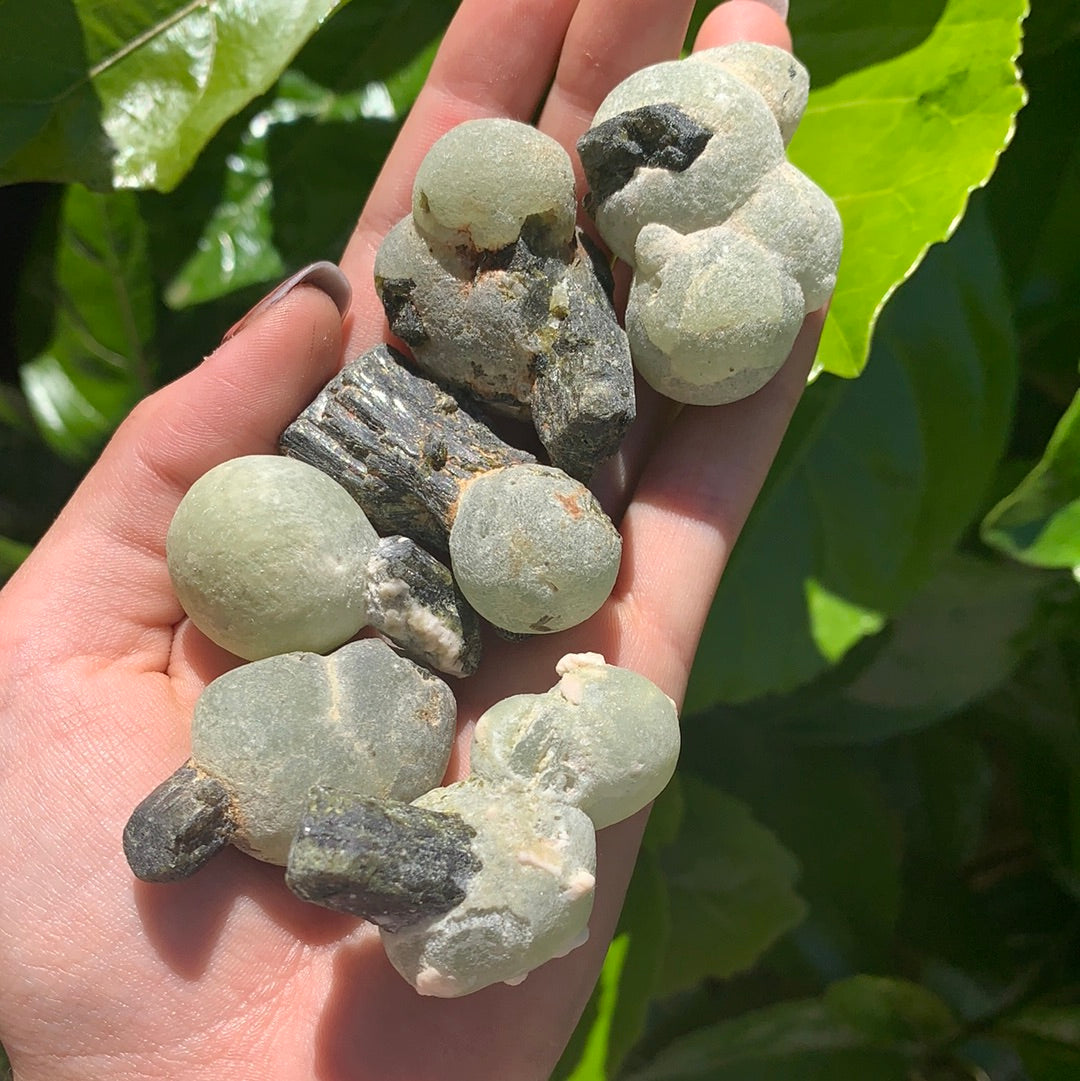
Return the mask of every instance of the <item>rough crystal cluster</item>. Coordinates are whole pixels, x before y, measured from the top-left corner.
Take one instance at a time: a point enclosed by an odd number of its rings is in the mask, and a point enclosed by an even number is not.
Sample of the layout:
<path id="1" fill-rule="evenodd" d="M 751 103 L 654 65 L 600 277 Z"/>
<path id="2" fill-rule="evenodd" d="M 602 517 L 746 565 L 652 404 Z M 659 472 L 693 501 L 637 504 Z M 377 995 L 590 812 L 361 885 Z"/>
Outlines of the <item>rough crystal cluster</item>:
<path id="1" fill-rule="evenodd" d="M 832 292 L 841 249 L 841 221 L 829 197 L 786 160 L 786 149 L 806 106 L 809 79 L 803 66 L 783 49 L 742 41 L 643 69 L 614 88 L 577 145 L 591 191 L 585 203 L 610 249 L 635 269 L 625 320 L 635 367 L 653 387 L 680 402 L 715 405 L 747 396 L 763 386 L 785 361 L 805 314 L 824 305 Z"/>
<path id="2" fill-rule="evenodd" d="M 538 465 L 532 457 L 500 440 L 457 396 L 410 369 L 404 357 L 380 345 L 351 362 L 284 433 L 280 444 L 285 453 L 323 469 L 351 494 L 380 530 L 392 529 L 450 557 L 452 574 L 466 600 L 495 627 L 516 634 L 552 633 L 580 623 L 598 610 L 614 587 L 621 555 L 620 535 L 585 485 L 555 467 Z"/>
<path id="3" fill-rule="evenodd" d="M 320 790 L 315 792 L 290 854 L 286 881 L 300 897 L 378 922 L 387 955 L 397 970 L 422 994 L 456 998 L 497 982 L 518 983 L 535 967 L 585 942 L 595 886 L 595 830 L 629 817 L 659 795 L 674 771 L 679 749 L 679 726 L 674 704 L 653 683 L 630 671 L 606 664 L 598 654 L 571 654 L 558 662 L 559 683 L 545 694 L 513 696 L 494 705 L 477 721 L 471 751 L 471 776 L 418 797 L 410 807 Z M 394 853 L 394 861 L 370 858 L 373 851 Z"/>
<path id="4" fill-rule="evenodd" d="M 455 728 L 456 702 L 443 680 L 398 654 L 377 638 L 346 644 L 327 658 L 307 651 L 278 655 L 240 666 L 210 683 L 198 699 L 193 716 L 191 758 L 138 805 L 123 834 L 125 853 L 136 876 L 149 881 L 171 881 L 191 875 L 228 842 L 264 861 L 283 865 L 312 788 L 319 784 L 345 787 L 356 794 L 409 801 L 440 783 L 447 766 Z"/>
<path id="5" fill-rule="evenodd" d="M 611 303 L 609 269 L 577 231 L 574 173 L 569 156 L 559 143 L 526 124 L 493 117 L 459 124 L 434 144 L 417 171 L 411 212 L 388 233 L 377 254 L 374 277 L 393 332 L 409 346 L 418 364 L 427 374 L 470 393 L 496 411 L 532 420 L 552 463 L 576 477 L 588 479 L 597 463 L 613 454 L 634 415 L 633 373 L 627 341 Z"/>
<path id="6" fill-rule="evenodd" d="M 166 541 L 167 564 L 175 592 L 188 617 L 208 638 L 244 659 L 253 660 L 294 651 L 327 652 L 349 640 L 363 627 L 371 624 L 419 660 L 449 674 L 464 675 L 474 671 L 479 658 L 479 630 L 473 611 L 463 600 L 445 567 L 405 537 L 380 538 L 358 505 L 343 487 L 315 467 L 277 455 L 254 455 L 229 460 L 208 471 L 186 493 L 172 519 Z"/>

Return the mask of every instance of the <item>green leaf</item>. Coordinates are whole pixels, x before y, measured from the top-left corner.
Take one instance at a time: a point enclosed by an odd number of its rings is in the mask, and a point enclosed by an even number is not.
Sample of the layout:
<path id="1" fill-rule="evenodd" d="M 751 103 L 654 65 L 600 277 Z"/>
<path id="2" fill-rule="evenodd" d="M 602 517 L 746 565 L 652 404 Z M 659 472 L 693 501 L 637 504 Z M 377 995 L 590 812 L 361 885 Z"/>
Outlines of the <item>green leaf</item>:
<path id="1" fill-rule="evenodd" d="M 799 4 L 790 6 L 788 18 L 796 53 L 810 68 L 813 83 L 820 88 L 829 85 L 846 75 L 876 66 L 903 56 L 929 40 L 947 7 L 947 0 L 882 0 L 872 5 L 860 5 L 832 0 L 804 0 Z"/>
<path id="2" fill-rule="evenodd" d="M 842 48 L 875 57 L 888 36 L 910 43 L 907 50 L 846 73 L 813 92 L 805 116 L 791 145 L 791 159 L 834 198 L 844 223 L 845 245 L 836 289 L 817 360 L 829 372 L 852 377 L 863 369 L 875 321 L 895 287 L 912 273 L 932 243 L 948 238 L 962 215 L 970 192 L 986 182 L 1012 133 L 1015 115 L 1025 100 L 1016 65 L 1026 0 L 948 0 L 925 39 L 913 42 L 910 29 L 930 7 L 924 0 L 912 21 L 907 5 L 889 4 L 867 6 L 857 28 L 850 28 L 850 6 L 811 5 L 806 17 L 843 15 L 848 34 L 826 46 L 833 54 Z M 816 79 L 815 39 L 801 40 L 800 5 L 792 5 L 795 47 Z M 870 48 L 860 49 L 859 35 L 869 35 Z"/>
<path id="3" fill-rule="evenodd" d="M 828 986 L 824 996 L 824 1001 L 833 1017 L 844 1020 L 876 1042 L 883 1043 L 915 1042 L 930 1046 L 943 1044 L 956 1035 L 958 1030 L 956 1021 L 946 1004 L 929 990 L 911 981 L 860 974 Z"/>
<path id="4" fill-rule="evenodd" d="M 605 1081 L 616 1076 L 621 1063 L 644 1027 L 646 1012 L 666 946 L 669 927 L 666 889 L 654 855 L 646 850 L 640 856 L 631 881 L 613 940 L 609 947 L 596 988 L 574 1035 L 553 1075 L 553 1081 Z"/>
<path id="5" fill-rule="evenodd" d="M 14 573 L 29 554 L 32 546 L 0 535 L 0 584 Z"/>
<path id="6" fill-rule="evenodd" d="M 99 195 L 73 184 L 64 196 L 55 277 L 57 315 L 52 339 L 44 351 L 21 368 L 23 390 L 40 431 L 57 453 L 72 460 L 88 460 L 140 397 L 151 388 L 153 366 L 149 348 L 154 333 L 154 302 L 146 245 L 146 232 L 133 194 Z"/>
<path id="7" fill-rule="evenodd" d="M 1074 300 L 1080 289 L 1080 261 L 1076 257 L 1077 240 L 1075 224 L 1080 218 L 1080 129 L 1076 124 L 1076 72 L 1080 63 L 1080 18 L 1072 0 L 1039 0 L 1025 25 L 1023 67 L 1030 98 L 1018 121 L 1016 137 L 1001 162 L 989 191 L 993 226 L 1003 253 L 1028 369 L 1034 388 L 1054 404 L 1053 420 L 1059 417 L 1075 388 L 1080 315 Z"/>
<path id="8" fill-rule="evenodd" d="M 225 162 L 221 197 L 200 235 L 195 250 L 166 288 L 165 301 L 175 310 L 221 297 L 251 284 L 276 279 L 287 269 L 342 248 L 402 119 L 424 83 L 435 49 L 420 34 L 426 23 L 422 20 L 393 44 L 395 57 L 411 46 L 416 54 L 403 56 L 401 68 L 388 72 L 385 80 L 369 80 L 354 89 L 332 89 L 306 75 L 315 55 L 323 61 L 322 78 L 344 85 L 363 72 L 352 49 L 346 65 L 325 47 L 314 51 L 315 38 L 298 59 L 299 66 L 283 73 L 270 102 L 252 117 Z M 387 25 L 399 25 L 401 11 L 379 11 L 355 1 L 348 11 L 335 18 L 335 41 L 351 30 L 359 38 L 363 28 L 384 38 Z M 370 56 L 370 40 L 363 52 L 375 71 L 385 72 L 387 56 Z M 307 179 L 312 161 L 322 161 L 320 183 L 313 185 Z M 284 213 L 274 213 L 279 198 L 287 204 Z M 283 258 L 275 229 L 282 229 Z M 284 134 L 279 130 L 295 125 L 298 132 Z M 345 179 L 339 186 L 332 178 L 340 175 Z M 273 170 L 270 158 L 273 138 Z"/>
<path id="9" fill-rule="evenodd" d="M 1005 573 L 1000 566 L 976 558 L 957 555 L 915 597 L 892 626 L 889 643 L 845 690 L 846 700 L 872 710 L 927 713 L 935 720 L 957 710 L 1004 681 L 1021 658 L 1024 634 L 1036 613 L 1038 600 L 1048 584 L 1038 575 Z M 893 732 L 903 730 L 899 725 L 892 725 Z M 879 728 L 877 735 L 887 734 Z"/>
<path id="10" fill-rule="evenodd" d="M 35 179 L 82 182 L 100 189 L 111 184 L 111 148 L 102 127 L 100 102 L 87 74 L 90 67 L 83 30 L 74 0 L 47 0 L 31 3 L 8 2 L 0 4 L 0 107 L 4 112 L 0 130 L 0 184 Z"/>
<path id="11" fill-rule="evenodd" d="M 984 730 L 990 730 L 1008 757 L 1011 780 L 1023 808 L 1024 827 L 1060 883 L 1080 899 L 1080 727 L 1076 724 L 1080 711 L 1080 652 L 1074 630 L 1080 623 L 1080 599 L 1076 598 L 1046 619 L 1049 631 L 1060 623 L 1056 637 L 1042 647 L 1000 691 L 982 704 L 975 718 Z"/>
<path id="12" fill-rule="evenodd" d="M 686 800 L 680 774 L 677 771 L 674 777 L 653 804 L 642 843 L 644 849 L 651 852 L 658 852 L 675 843 L 683 826 L 686 813 Z"/>
<path id="13" fill-rule="evenodd" d="M 1011 1034 L 1022 1034 L 1057 1043 L 1072 1050 L 1080 1057 L 1080 1006 L 1030 1006 L 1005 1021 L 1000 1027 L 1001 1032 Z"/>
<path id="14" fill-rule="evenodd" d="M 255 137 L 249 129 L 234 152 L 226 160 L 226 172 L 221 200 L 199 237 L 194 251 L 165 290 L 165 303 L 175 309 L 201 304 L 246 286 L 283 276 L 284 264 L 273 243 L 270 211 L 272 203 L 273 187 L 267 164 L 267 143 L 265 135 Z"/>
<path id="15" fill-rule="evenodd" d="M 981 206 L 974 206 L 951 242 L 934 248 L 917 274 L 900 289 L 884 315 L 875 340 L 873 362 L 857 382 L 821 377 L 807 388 L 769 478 L 730 559 L 699 648 L 687 699 L 687 715 L 717 701 L 736 702 L 797 688 L 825 669 L 832 659 L 818 642 L 831 639 L 848 646 L 854 636 L 877 626 L 865 613 L 894 614 L 906 603 L 951 548 L 980 507 L 1009 433 L 1016 379 L 1016 350 L 1000 268 Z M 855 617 L 842 637 L 812 625 L 806 597 L 810 581 L 847 604 Z"/>
<path id="16" fill-rule="evenodd" d="M 682 1081 L 697 1078 L 713 1081 L 887 1081 L 910 1081 L 920 1060 L 955 1032 L 955 1023 L 947 1006 L 926 989 L 905 981 L 863 976 L 830 985 L 822 998 L 781 1003 L 709 1026 L 674 1042 L 643 1069 L 633 1073 L 627 1081 Z"/>
<path id="17" fill-rule="evenodd" d="M 1030 1006 L 996 1026 L 996 1036 L 1007 1039 L 1015 1047 L 1034 1081 L 1072 1081 L 1080 1075 L 1080 1006 Z"/>
<path id="18" fill-rule="evenodd" d="M 335 94 L 294 71 L 283 74 L 273 100 L 251 119 L 234 152 L 225 157 L 226 172 L 222 197 L 197 242 L 196 249 L 165 290 L 166 303 L 177 309 L 212 300 L 251 284 L 277 278 L 285 271 L 285 264 L 274 243 L 273 212 L 275 185 L 285 179 L 281 172 L 272 176 L 268 161 L 271 131 L 275 126 L 294 124 L 307 120 L 338 125 L 370 120 L 392 121 L 397 119 L 396 107 L 385 84 L 377 81 L 349 94 Z M 320 183 L 308 197 L 325 201 L 327 193 Z M 305 213 L 300 221 L 307 227 L 311 217 Z M 360 139 L 360 130 L 351 138 Z"/>
<path id="19" fill-rule="evenodd" d="M 774 942 L 803 919 L 806 907 L 794 890 L 799 864 L 768 829 L 758 823 L 744 803 L 691 776 L 684 776 L 681 785 L 684 802 L 682 827 L 673 843 L 660 852 L 667 888 L 672 921 L 657 991 L 665 994 L 688 988 L 705 977 L 726 978 L 749 968 Z"/>
<path id="20" fill-rule="evenodd" d="M 807 748 L 781 743 L 737 714 L 730 718 L 718 710 L 686 725 L 681 773 L 685 784 L 689 769 L 746 803 L 754 815 L 793 856 L 801 870 L 797 892 L 809 907 L 806 918 L 775 946 L 769 962 L 800 979 L 836 979 L 861 970 L 878 968 L 890 961 L 901 899 L 901 839 L 899 817 L 889 804 L 883 785 L 866 760 L 850 750 Z M 719 860 L 719 853 L 712 852 L 706 858 Z"/>
<path id="21" fill-rule="evenodd" d="M 910 753 L 910 768 L 905 795 L 909 805 L 906 833 L 912 860 L 931 860 L 952 870 L 963 866 L 975 858 L 986 829 L 995 777 L 987 752 L 977 739 L 955 730 L 955 726 L 939 725 L 913 738 L 904 750 Z M 895 761 L 899 749 L 894 743 L 883 749 L 883 756 Z"/>
<path id="22" fill-rule="evenodd" d="M 1041 460 L 1016 489 L 995 506 L 983 520 L 981 534 L 986 543 L 1027 564 L 1042 567 L 1080 569 L 1080 392 L 1078 392 L 1056 428 Z"/>
<path id="23" fill-rule="evenodd" d="M 805 582 L 806 600 L 811 632 L 815 644 L 822 657 L 832 664 L 836 663 L 856 644 L 863 638 L 877 634 L 885 625 L 886 619 L 881 613 L 870 611 L 835 595 L 811 577 Z"/>
<path id="24" fill-rule="evenodd" d="M 211 5 L 203 0 L 115 0 L 108 4 L 74 0 L 74 12 L 82 28 L 85 54 L 78 54 L 71 24 L 72 4 L 61 5 L 66 31 L 62 66 L 46 62 L 46 75 L 15 101 L 14 127 L 0 177 L 8 181 L 29 179 L 78 180 L 101 186 L 101 152 L 81 169 L 71 146 L 100 143 L 102 130 L 111 145 L 109 169 L 113 186 L 171 190 L 187 171 L 201 149 L 222 123 L 269 87 L 307 39 L 338 6 L 341 0 L 266 0 L 256 5 L 226 0 Z M 3 38 L 19 42 L 27 69 L 54 49 L 53 33 L 28 15 L 20 14 Z M 89 122 L 93 94 L 100 103 L 100 128 Z"/>
<path id="25" fill-rule="evenodd" d="M 315 35 L 297 57 L 293 67 L 313 81 L 337 93 L 348 93 L 380 80 L 386 83 L 398 112 L 404 112 L 415 98 L 430 66 L 437 42 L 458 7 L 458 0 L 352 0 L 334 16 L 333 32 Z"/>
<path id="26" fill-rule="evenodd" d="M 784 723 L 791 738 L 802 741 L 851 744 L 879 742 L 907 732 L 926 728 L 994 689 L 1008 678 L 1030 645 L 1028 633 L 1042 602 L 1056 586 L 1039 574 L 970 557 L 954 556 L 924 585 L 893 623 L 864 667 L 832 691 L 812 697 L 797 693 L 767 704 L 771 724 Z"/>

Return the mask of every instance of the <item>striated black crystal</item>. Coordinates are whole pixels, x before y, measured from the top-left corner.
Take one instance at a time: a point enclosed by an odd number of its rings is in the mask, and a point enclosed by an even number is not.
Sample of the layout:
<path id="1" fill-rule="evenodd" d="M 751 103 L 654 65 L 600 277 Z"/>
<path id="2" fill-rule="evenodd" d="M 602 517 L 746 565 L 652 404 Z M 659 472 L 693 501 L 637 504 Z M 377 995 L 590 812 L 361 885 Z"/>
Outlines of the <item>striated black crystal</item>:
<path id="1" fill-rule="evenodd" d="M 626 185 L 639 167 L 659 168 L 674 172 L 684 171 L 696 160 L 712 137 L 712 132 L 695 121 L 675 104 L 661 103 L 629 110 L 591 128 L 578 140 L 577 147 L 590 190 L 585 199 L 585 208 L 591 213 L 606 199 Z"/>
<path id="2" fill-rule="evenodd" d="M 393 933 L 448 912 L 464 899 L 466 883 L 482 867 L 470 844 L 475 832 L 457 815 L 432 811 L 401 802 L 358 797 L 324 788 L 314 788 L 289 856 L 285 883 L 301 899 L 368 920 Z"/>
<path id="3" fill-rule="evenodd" d="M 140 802 L 126 824 L 123 837 L 125 855 L 135 876 L 147 882 L 168 882 L 186 878 L 198 870 L 229 841 L 235 831 L 230 794 L 222 782 L 185 763 Z"/>

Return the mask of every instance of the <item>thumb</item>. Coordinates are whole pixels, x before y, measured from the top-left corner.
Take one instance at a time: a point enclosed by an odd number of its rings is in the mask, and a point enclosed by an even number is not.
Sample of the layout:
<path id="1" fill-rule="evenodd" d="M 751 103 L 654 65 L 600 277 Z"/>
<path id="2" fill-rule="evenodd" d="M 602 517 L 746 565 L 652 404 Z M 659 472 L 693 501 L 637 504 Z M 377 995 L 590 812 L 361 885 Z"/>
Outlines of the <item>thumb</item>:
<path id="1" fill-rule="evenodd" d="M 351 299 L 347 280 L 334 264 L 319 263 L 300 271 L 263 300 L 227 336 L 222 345 L 191 372 L 142 401 L 123 422 L 60 516 L 4 590 L 1 599 L 8 615 L 0 624 L 15 622 L 9 615 L 17 605 L 20 628 L 48 630 L 34 646 L 37 661 L 43 660 L 42 650 L 59 656 L 130 650 L 130 633 L 172 626 L 182 615 L 169 587 L 164 558 L 165 533 L 179 500 L 198 477 L 220 462 L 243 454 L 274 453 L 281 432 L 341 366 L 342 319 Z"/>

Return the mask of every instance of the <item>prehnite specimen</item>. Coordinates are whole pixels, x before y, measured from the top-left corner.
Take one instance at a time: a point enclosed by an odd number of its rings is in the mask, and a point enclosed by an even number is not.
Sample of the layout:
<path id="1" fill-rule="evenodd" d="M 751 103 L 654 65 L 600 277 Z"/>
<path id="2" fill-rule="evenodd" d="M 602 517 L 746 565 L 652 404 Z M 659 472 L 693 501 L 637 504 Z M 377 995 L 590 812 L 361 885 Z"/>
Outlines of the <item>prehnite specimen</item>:
<path id="1" fill-rule="evenodd" d="M 603 102 L 577 147 L 591 191 L 584 202 L 611 251 L 635 269 L 624 320 L 635 366 L 650 384 L 667 396 L 685 403 L 711 405 L 737 400 L 761 388 L 784 363 L 806 314 L 824 305 L 834 287 L 842 240 L 841 221 L 832 201 L 786 159 L 786 147 L 805 109 L 809 83 L 805 68 L 782 48 L 741 41 L 640 70 L 615 88 Z"/>
<path id="2" fill-rule="evenodd" d="M 499 439 L 459 396 L 411 369 L 404 357 L 382 344 L 350 362 L 280 438 L 283 452 L 325 471 L 355 499 L 378 529 L 403 533 L 435 551 L 449 554 L 453 577 L 468 603 L 494 626 L 514 634 L 554 633 L 582 622 L 598 610 L 614 587 L 621 556 L 621 537 L 587 487 L 555 467 L 545 466 Z"/>
<path id="3" fill-rule="evenodd" d="M 393 332 L 408 344 L 423 371 L 476 397 L 498 412 L 532 420 L 552 463 L 577 478 L 588 479 L 597 463 L 613 454 L 634 415 L 633 373 L 628 344 L 612 305 L 609 267 L 576 229 L 575 179 L 570 158 L 558 142 L 528 125 L 507 119 L 491 118 L 462 122 L 433 144 L 416 174 L 411 212 L 386 235 L 375 260 L 375 281 Z"/>
<path id="4" fill-rule="evenodd" d="M 606 663 L 598 654 L 569 654 L 558 663 L 559 683 L 545 694 L 515 696 L 496 704 L 479 719 L 473 735 L 470 777 L 421 796 L 408 805 L 315 790 L 288 859 L 287 882 L 300 897 L 377 922 L 390 963 L 422 994 L 456 998 L 497 982 L 517 983 L 538 966 L 585 942 L 595 886 L 595 830 L 634 814 L 660 793 L 674 772 L 679 749 L 679 725 L 674 703 L 646 678 Z"/>
<path id="5" fill-rule="evenodd" d="M 478 624 L 444 566 L 408 539 L 398 536 L 380 539 L 360 507 L 340 484 L 309 464 L 274 455 L 254 455 L 229 460 L 208 471 L 185 494 L 171 522 L 166 541 L 167 563 L 174 590 L 189 619 L 210 639 L 247 661 L 295 651 L 326 652 L 341 645 L 370 624 L 416 658 L 454 676 L 472 673 L 478 663 L 480 647 Z"/>
<path id="6" fill-rule="evenodd" d="M 450 689 L 440 678 L 396 653 L 381 639 L 367 639 L 345 645 L 328 657 L 299 651 L 248 663 L 221 676 L 206 687 L 194 707 L 191 759 L 144 799 L 130 817 L 124 832 L 124 849 L 135 876 L 148 881 L 171 881 L 191 875 L 228 842 L 261 860 L 284 865 L 314 785 L 341 786 L 358 795 L 408 802 L 441 782 L 447 765 L 455 728 L 456 704 Z"/>

